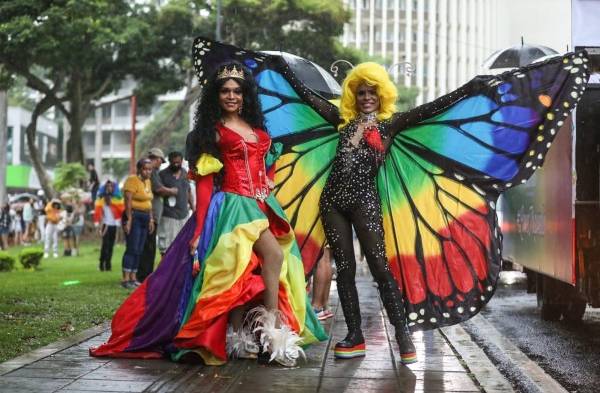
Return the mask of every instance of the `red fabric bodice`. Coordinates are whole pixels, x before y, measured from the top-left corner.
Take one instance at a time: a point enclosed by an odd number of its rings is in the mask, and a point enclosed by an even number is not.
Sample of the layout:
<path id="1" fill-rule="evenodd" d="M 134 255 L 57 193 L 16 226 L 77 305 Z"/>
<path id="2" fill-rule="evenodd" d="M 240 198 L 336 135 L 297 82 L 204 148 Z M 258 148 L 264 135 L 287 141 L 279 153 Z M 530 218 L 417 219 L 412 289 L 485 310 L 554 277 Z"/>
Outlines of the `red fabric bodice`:
<path id="1" fill-rule="evenodd" d="M 218 143 L 223 164 L 223 178 L 221 190 L 225 192 L 230 192 L 258 199 L 263 200 L 269 195 L 270 191 L 267 181 L 267 177 L 265 165 L 265 156 L 271 145 L 271 140 L 269 136 L 265 131 L 258 129 L 253 129 L 258 138 L 258 142 L 253 142 L 245 141 L 241 135 L 220 123 L 217 126 L 220 138 Z"/>

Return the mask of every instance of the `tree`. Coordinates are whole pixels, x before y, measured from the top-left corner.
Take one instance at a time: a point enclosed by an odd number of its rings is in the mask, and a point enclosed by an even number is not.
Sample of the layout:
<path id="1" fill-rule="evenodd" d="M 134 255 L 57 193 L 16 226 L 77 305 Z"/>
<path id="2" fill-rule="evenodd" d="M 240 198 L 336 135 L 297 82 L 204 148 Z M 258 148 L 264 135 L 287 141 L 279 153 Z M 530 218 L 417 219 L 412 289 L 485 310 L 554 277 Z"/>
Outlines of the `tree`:
<path id="1" fill-rule="evenodd" d="M 7 142 L 7 137 L 8 131 L 7 127 L 8 107 L 8 97 L 7 90 L 10 85 L 11 81 L 10 75 L 0 66 L 0 145 L 6 146 Z M 7 174 L 7 154 L 0 155 L 0 206 L 4 206 L 4 203 L 8 201 L 7 194 L 6 182 Z"/>
<path id="2" fill-rule="evenodd" d="M 114 180 L 118 182 L 129 174 L 130 159 L 124 158 L 111 158 L 103 160 L 103 173 L 110 173 L 114 178 Z"/>
<path id="3" fill-rule="evenodd" d="M 304 57 L 326 67 L 341 56 L 351 56 L 353 55 L 339 44 L 338 38 L 343 32 L 343 25 L 349 20 L 350 14 L 343 7 L 342 1 L 338 0 L 331 1 L 311 0 L 270 0 L 266 1 L 246 0 L 224 0 L 222 12 L 223 40 L 245 48 L 257 50 L 279 50 L 289 52 Z M 352 62 L 356 62 L 357 58 L 347 58 Z"/>
<path id="4" fill-rule="evenodd" d="M 173 151 L 182 151 L 185 144 L 186 138 L 189 131 L 189 111 L 186 110 L 181 113 L 174 114 L 181 107 L 180 102 L 171 101 L 163 104 L 150 122 L 146 126 L 141 133 L 137 141 L 136 151 L 139 153 L 147 152 L 152 147 L 158 146 L 166 153 Z M 160 130 L 165 125 L 168 120 L 175 122 L 173 129 L 168 139 L 165 139 Z M 163 136 L 160 143 L 156 142 L 156 136 Z"/>
<path id="5" fill-rule="evenodd" d="M 83 165 L 79 163 L 63 163 L 59 163 L 55 171 L 55 177 L 53 182 L 54 188 L 58 191 L 63 191 L 72 188 L 79 188 L 83 182 L 85 182 L 87 178 L 87 172 Z"/>
<path id="6" fill-rule="evenodd" d="M 37 118 L 53 106 L 62 112 L 70 127 L 70 134 L 67 141 L 67 162 L 83 162 L 82 127 L 86 118 L 94 109 L 98 99 L 117 89 L 126 76 L 131 75 L 139 82 L 139 100 L 143 103 L 152 99 L 155 94 L 181 88 L 186 75 L 178 60 L 189 53 L 189 47 L 183 52 L 181 38 L 191 36 L 192 19 L 190 12 L 169 14 L 169 24 L 164 23 L 165 14 L 150 3 L 135 2 L 123 0 L 70 0 L 48 1 L 4 0 L 0 6 L 0 63 L 11 73 L 26 79 L 27 86 L 40 93 L 42 98 L 33 109 L 31 121 L 26 132 L 28 145 L 34 168 L 46 193 L 51 195 L 51 188 L 41 163 L 35 141 Z"/>

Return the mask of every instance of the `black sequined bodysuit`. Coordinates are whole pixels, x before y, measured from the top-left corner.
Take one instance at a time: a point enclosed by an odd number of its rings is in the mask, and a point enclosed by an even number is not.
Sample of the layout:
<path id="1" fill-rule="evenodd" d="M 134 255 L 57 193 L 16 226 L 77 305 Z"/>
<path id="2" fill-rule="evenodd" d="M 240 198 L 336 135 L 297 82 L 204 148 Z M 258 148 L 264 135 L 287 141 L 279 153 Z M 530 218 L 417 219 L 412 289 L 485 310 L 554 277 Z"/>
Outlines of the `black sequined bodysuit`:
<path id="1" fill-rule="evenodd" d="M 322 213 L 327 211 L 332 206 L 339 210 L 350 211 L 360 206 L 369 200 L 378 201 L 378 197 L 375 180 L 379 167 L 383 161 L 384 153 L 376 150 L 367 143 L 364 137 L 360 139 L 358 145 L 354 146 L 351 139 L 358 130 L 358 122 L 352 121 L 340 131 L 340 139 L 332 166 L 332 170 L 324 188 L 320 202 L 320 209 Z M 379 125 L 378 130 L 381 139 L 385 146 L 388 139 L 385 128 Z M 370 205 L 378 205 L 378 202 Z"/>
<path id="2" fill-rule="evenodd" d="M 333 252 L 337 270 L 337 287 L 349 333 L 360 332 L 361 319 L 355 280 L 356 265 L 354 251 L 352 231 L 353 226 L 363 250 L 370 270 L 378 286 L 379 292 L 391 322 L 396 327 L 402 328 L 405 324 L 404 309 L 401 293 L 388 267 L 384 244 L 383 224 L 380 200 L 376 185 L 376 177 L 393 136 L 389 131 L 395 125 L 392 119 L 377 124 L 377 132 L 382 143 L 380 149 L 374 148 L 364 135 L 356 146 L 352 144 L 352 138 L 358 130 L 358 121 L 353 121 L 340 130 L 340 138 L 331 171 L 320 199 L 320 210 L 327 240 Z"/>

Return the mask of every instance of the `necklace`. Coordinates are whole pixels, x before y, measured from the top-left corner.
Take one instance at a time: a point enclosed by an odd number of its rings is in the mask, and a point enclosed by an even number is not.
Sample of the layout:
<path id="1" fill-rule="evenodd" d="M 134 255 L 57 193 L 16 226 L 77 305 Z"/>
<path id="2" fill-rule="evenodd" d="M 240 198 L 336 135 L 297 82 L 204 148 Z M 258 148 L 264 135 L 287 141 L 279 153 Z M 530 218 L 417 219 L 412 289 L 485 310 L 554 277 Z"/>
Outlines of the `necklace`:
<path id="1" fill-rule="evenodd" d="M 357 119 L 359 123 L 368 123 L 375 122 L 377 117 L 377 113 L 378 112 L 374 111 L 369 113 L 364 113 L 360 112 L 358 115 Z"/>

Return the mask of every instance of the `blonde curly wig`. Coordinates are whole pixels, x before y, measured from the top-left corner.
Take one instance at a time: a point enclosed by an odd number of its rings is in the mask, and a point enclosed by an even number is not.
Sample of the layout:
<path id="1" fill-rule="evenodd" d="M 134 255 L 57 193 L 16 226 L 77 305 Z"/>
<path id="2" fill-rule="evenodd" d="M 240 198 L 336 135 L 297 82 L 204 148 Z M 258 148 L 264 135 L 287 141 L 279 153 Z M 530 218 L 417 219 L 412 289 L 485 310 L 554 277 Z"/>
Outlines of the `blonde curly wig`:
<path id="1" fill-rule="evenodd" d="M 378 111 L 377 120 L 388 120 L 396 111 L 397 90 L 384 67 L 374 62 L 366 62 L 358 65 L 347 75 L 342 84 L 342 93 L 340 105 L 340 114 L 342 121 L 339 127 L 340 129 L 346 125 L 352 120 L 358 116 L 358 111 L 356 107 L 356 91 L 361 82 L 371 86 L 375 86 L 380 102 L 380 107 Z"/>

